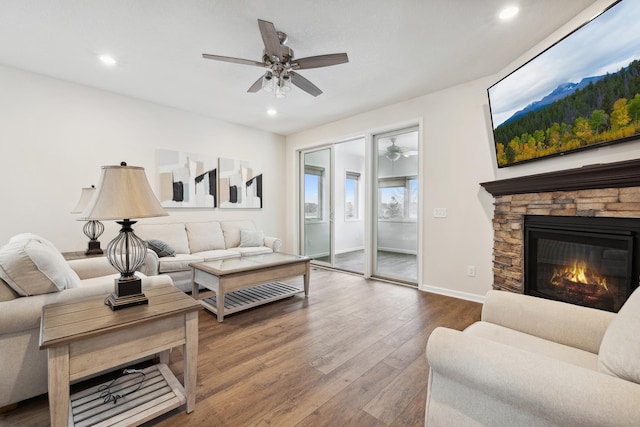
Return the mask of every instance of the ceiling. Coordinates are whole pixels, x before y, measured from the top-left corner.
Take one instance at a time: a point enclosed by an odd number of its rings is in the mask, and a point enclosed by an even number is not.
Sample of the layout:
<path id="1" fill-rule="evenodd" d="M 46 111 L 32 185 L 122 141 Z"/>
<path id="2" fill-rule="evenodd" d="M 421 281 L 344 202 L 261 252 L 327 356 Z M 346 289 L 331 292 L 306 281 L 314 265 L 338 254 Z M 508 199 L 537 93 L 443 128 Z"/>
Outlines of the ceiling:
<path id="1" fill-rule="evenodd" d="M 299 131 L 496 73 L 591 4 L 594 0 L 344 0 L 84 0 L 0 0 L 0 64 L 34 72 L 284 135 Z M 207 53 L 261 61 L 263 45 L 257 22 L 258 18 L 273 22 L 278 30 L 289 34 L 288 43 L 297 58 L 346 51 L 350 63 L 298 72 L 325 92 L 316 98 L 295 87 L 285 98 L 279 99 L 267 92 L 247 93 L 247 89 L 264 72 L 258 67 L 206 60 L 200 54 Z M 497 19 L 498 10 L 508 4 L 519 4 L 521 12 L 514 20 L 504 23 Z M 112 55 L 119 62 L 113 67 L 103 66 L 96 57 L 104 52 Z M 270 107 L 278 111 L 272 118 L 265 113 Z"/>

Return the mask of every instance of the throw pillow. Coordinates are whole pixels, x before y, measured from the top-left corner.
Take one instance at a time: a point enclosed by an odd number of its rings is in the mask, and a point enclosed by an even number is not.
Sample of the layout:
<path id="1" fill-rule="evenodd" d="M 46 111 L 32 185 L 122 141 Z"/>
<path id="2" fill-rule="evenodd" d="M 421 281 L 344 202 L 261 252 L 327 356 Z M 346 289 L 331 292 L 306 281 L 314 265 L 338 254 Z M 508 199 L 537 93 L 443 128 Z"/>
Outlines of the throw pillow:
<path id="1" fill-rule="evenodd" d="M 640 335 L 637 330 L 637 326 L 640 322 L 640 288 L 637 288 L 628 299 L 606 330 L 600 348 L 598 359 L 599 371 L 636 383 L 640 383 L 640 343 Z"/>
<path id="2" fill-rule="evenodd" d="M 36 235 L 25 233 L 14 237 L 4 246 L 0 250 L 0 276 L 19 296 L 27 296 L 55 292 L 65 289 L 79 286 L 80 280 L 78 276 L 67 263 L 60 252 L 48 240 Z"/>
<path id="3" fill-rule="evenodd" d="M 239 247 L 258 247 L 264 245 L 264 233 L 261 231 L 240 229 L 240 243 Z"/>
<path id="4" fill-rule="evenodd" d="M 174 249 L 166 243 L 160 240 L 153 239 L 147 241 L 147 246 L 151 249 L 160 257 L 174 257 L 176 253 Z"/>

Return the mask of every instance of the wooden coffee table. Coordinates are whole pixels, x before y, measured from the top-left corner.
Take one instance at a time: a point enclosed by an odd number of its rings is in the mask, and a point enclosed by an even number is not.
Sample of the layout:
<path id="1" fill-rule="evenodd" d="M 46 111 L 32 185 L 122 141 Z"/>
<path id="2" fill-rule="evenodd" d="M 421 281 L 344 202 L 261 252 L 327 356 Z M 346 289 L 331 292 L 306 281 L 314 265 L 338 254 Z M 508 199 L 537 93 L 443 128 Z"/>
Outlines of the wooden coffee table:
<path id="1" fill-rule="evenodd" d="M 52 426 L 69 426 L 86 422 L 92 425 L 102 421 L 132 425 L 138 425 L 186 403 L 186 412 L 195 410 L 198 334 L 198 312 L 202 307 L 190 297 L 171 285 L 149 287 L 143 291 L 149 300 L 148 305 L 141 305 L 113 311 L 103 303 L 106 295 L 70 302 L 44 305 L 41 322 L 40 349 L 47 349 L 48 359 L 49 406 Z M 121 398 L 117 404 L 110 402 L 104 403 L 98 386 L 70 396 L 70 382 L 158 353 L 161 363 L 145 369 L 145 378 L 139 390 Z M 177 380 L 168 367 L 170 348 L 183 345 L 184 369 L 184 387 Z"/>
<path id="2" fill-rule="evenodd" d="M 216 314 L 219 322 L 223 321 L 224 315 L 233 313 L 263 304 L 292 296 L 303 291 L 308 297 L 309 287 L 310 263 L 311 258 L 283 253 L 274 253 L 190 264 L 193 270 L 192 298 L 198 299 L 200 285 L 214 292 L 215 296 L 199 300 L 204 308 Z M 299 275 L 304 275 L 304 289 L 289 284 L 277 281 Z"/>

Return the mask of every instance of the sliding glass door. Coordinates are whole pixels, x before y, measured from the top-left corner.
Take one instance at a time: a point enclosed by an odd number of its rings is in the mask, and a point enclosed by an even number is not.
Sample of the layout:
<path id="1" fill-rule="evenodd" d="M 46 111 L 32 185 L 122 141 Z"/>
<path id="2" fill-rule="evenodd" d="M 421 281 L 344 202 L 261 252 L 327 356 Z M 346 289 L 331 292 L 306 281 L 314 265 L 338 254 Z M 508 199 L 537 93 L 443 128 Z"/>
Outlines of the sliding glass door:
<path id="1" fill-rule="evenodd" d="M 301 252 L 313 259 L 315 263 L 362 274 L 365 270 L 364 232 L 365 214 L 365 147 L 364 138 L 360 138 L 333 144 L 325 148 L 312 150 L 301 153 L 302 166 L 301 181 L 301 215 L 303 219 Z"/>
<path id="2" fill-rule="evenodd" d="M 418 284 L 419 186 L 419 135 L 418 126 L 372 136 L 369 156 L 365 156 L 368 141 L 364 138 L 350 140 L 300 152 L 300 201 L 301 233 L 300 252 L 314 259 L 314 263 L 363 275 L 367 277 L 373 276 L 414 285 Z"/>
<path id="3" fill-rule="evenodd" d="M 331 147 L 319 150 L 303 153 L 302 187 L 303 213 L 304 222 L 303 235 L 303 254 L 312 258 L 321 264 L 332 265 L 333 208 L 332 203 L 332 156 Z"/>
<path id="4" fill-rule="evenodd" d="M 374 136 L 376 178 L 375 183 L 375 208 L 373 260 L 373 275 L 417 285 L 418 275 L 417 253 L 418 245 L 419 170 L 418 141 L 418 128 L 414 127 Z"/>

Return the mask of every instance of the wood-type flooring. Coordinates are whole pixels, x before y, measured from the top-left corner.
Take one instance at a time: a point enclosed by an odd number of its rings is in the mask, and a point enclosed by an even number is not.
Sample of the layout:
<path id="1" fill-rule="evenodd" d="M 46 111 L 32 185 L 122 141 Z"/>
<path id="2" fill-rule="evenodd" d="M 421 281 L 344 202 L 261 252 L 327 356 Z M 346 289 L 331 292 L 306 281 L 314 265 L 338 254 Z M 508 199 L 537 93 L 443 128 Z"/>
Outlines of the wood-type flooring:
<path id="1" fill-rule="evenodd" d="M 318 268 L 312 268 L 309 298 L 300 295 L 225 317 L 224 323 L 218 323 L 214 315 L 203 310 L 199 314 L 199 341 L 197 399 L 195 412 L 186 415 L 182 407 L 144 425 L 147 426 L 285 426 L 423 426 L 427 385 L 428 367 L 425 355 L 427 339 L 434 328 L 441 326 L 462 329 L 480 318 L 481 304 L 424 292 L 411 288 Z M 20 403 L 17 408 L 0 415 L 0 426 L 48 426 L 48 398 L 44 395 Z M 173 349 L 170 359 L 171 368 L 182 382 L 182 349 Z"/>

